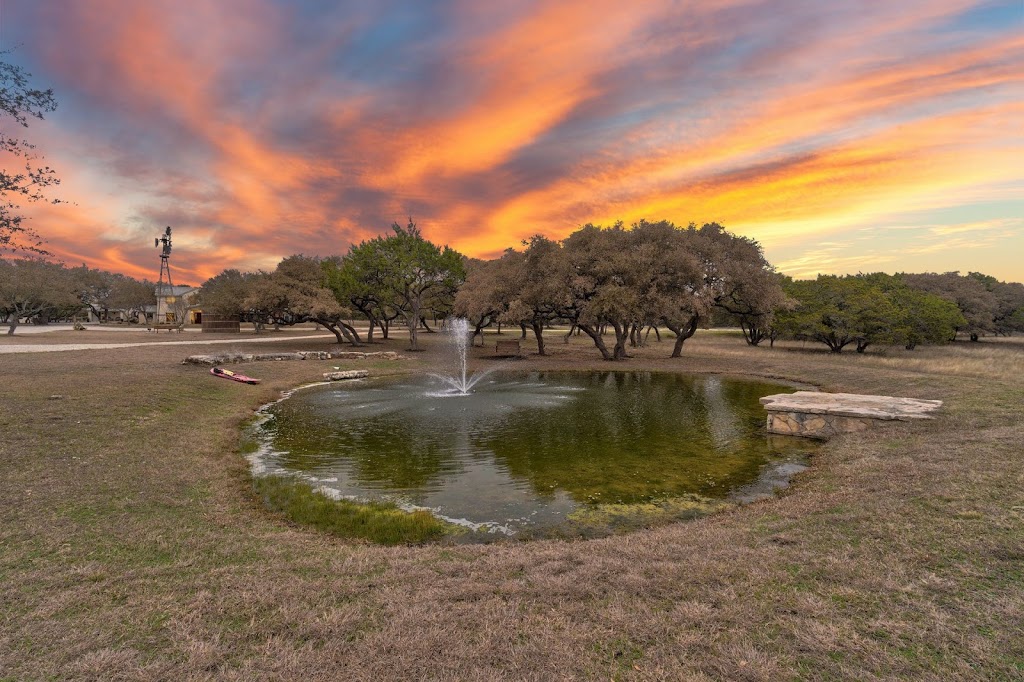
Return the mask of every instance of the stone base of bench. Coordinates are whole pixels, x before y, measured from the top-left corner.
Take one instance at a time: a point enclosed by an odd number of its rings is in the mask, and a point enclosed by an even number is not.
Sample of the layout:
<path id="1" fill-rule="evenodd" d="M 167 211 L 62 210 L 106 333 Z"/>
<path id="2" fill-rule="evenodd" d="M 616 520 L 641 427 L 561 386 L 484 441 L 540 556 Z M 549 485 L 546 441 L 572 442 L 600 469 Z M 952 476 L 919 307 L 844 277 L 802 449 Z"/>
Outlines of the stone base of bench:
<path id="1" fill-rule="evenodd" d="M 767 415 L 767 429 L 769 433 L 785 435 L 796 435 L 805 437 L 826 439 L 838 434 L 862 431 L 870 429 L 872 420 L 850 417 L 792 412 L 774 412 Z"/>

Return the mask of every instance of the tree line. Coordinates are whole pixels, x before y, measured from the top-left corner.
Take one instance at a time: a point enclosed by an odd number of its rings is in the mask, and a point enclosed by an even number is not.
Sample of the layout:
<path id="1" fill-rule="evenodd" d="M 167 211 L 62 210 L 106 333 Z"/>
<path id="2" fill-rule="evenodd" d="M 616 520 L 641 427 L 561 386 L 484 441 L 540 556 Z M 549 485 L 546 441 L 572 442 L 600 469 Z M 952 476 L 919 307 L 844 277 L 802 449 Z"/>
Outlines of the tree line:
<path id="1" fill-rule="evenodd" d="M 348 342 L 358 346 L 372 342 L 376 330 L 387 339 L 392 325 L 397 320 L 408 328 L 411 350 L 419 350 L 419 328 L 430 329 L 427 318 L 442 319 L 451 313 L 455 294 L 465 280 L 465 257 L 447 246 L 437 246 L 425 238 L 411 219 L 405 227 L 394 223 L 391 233 L 352 246 L 346 255 L 323 258 L 299 255 L 284 258 L 273 272 L 243 272 L 233 269 L 225 271 L 205 283 L 200 290 L 198 299 L 205 312 L 252 322 L 258 331 L 265 325 L 290 325 L 311 322 L 321 325 L 335 334 L 339 343 Z M 365 339 L 351 321 L 357 316 L 370 323 Z"/>
<path id="2" fill-rule="evenodd" d="M 107 321 L 114 311 L 130 320 L 144 318 L 146 307 L 155 304 L 155 285 L 151 282 L 135 279 L 124 275 L 81 266 L 73 268 L 36 258 L 26 259 L 0 259 L 0 322 L 8 325 L 7 335 L 12 335 L 20 323 L 28 321 L 47 321 L 73 318 L 88 309 L 101 321 Z"/>
<path id="3" fill-rule="evenodd" d="M 783 337 L 820 342 L 837 354 L 850 344 L 859 352 L 864 352 L 868 346 L 900 344 L 910 351 L 920 344 L 943 344 L 955 340 L 960 333 L 975 341 L 985 335 L 1007 335 L 1024 330 L 1024 285 L 999 281 L 990 276 L 974 272 L 965 275 L 949 272 L 944 274 L 876 273 L 845 276 L 820 275 L 814 280 L 785 280 L 782 287 L 791 301 L 775 312 L 763 333 L 765 338 Z"/>
<path id="4" fill-rule="evenodd" d="M 863 353 L 870 345 L 900 344 L 911 350 L 919 345 L 948 343 L 961 334 L 973 339 L 1024 331 L 1024 286 L 979 273 L 819 275 L 815 280 L 794 280 L 775 271 L 756 241 L 731 233 L 716 223 L 679 227 L 669 221 L 639 221 L 632 224 L 584 225 L 560 242 L 538 235 L 492 260 L 469 259 L 451 248 L 430 243 L 413 222 L 393 225 L 390 233 L 353 245 L 343 257 L 288 256 L 272 272 L 226 270 L 205 282 L 194 302 L 208 315 L 240 319 L 257 327 L 315 322 L 334 333 L 338 341 L 360 346 L 388 336 L 396 323 L 407 327 L 411 350 L 419 350 L 419 334 L 451 315 L 469 318 L 476 338 L 488 327 L 519 326 L 524 339 L 531 330 L 540 355 L 547 355 L 545 334 L 557 324 L 569 327 L 565 342 L 574 334 L 587 336 L 604 359 L 621 360 L 665 329 L 673 333 L 671 357 L 680 357 L 685 342 L 704 326 L 738 326 L 750 346 L 783 338 L 819 342 L 837 353 L 850 346 Z M 112 314 L 138 320 L 155 301 L 153 283 L 82 266 L 75 269 L 37 259 L 0 259 L 0 322 L 7 322 L 9 335 L 25 320 L 67 319 L 87 309 L 104 321 Z"/>
<path id="5" fill-rule="evenodd" d="M 334 332 L 339 342 L 371 343 L 378 332 L 386 339 L 394 323 L 407 326 L 412 351 L 419 348 L 418 333 L 452 314 L 470 319 L 476 338 L 487 327 L 509 325 L 532 331 L 540 355 L 546 354 L 546 331 L 556 324 L 568 325 L 570 334 L 585 334 L 605 360 L 620 360 L 665 328 L 675 336 L 670 357 L 680 357 L 684 344 L 699 328 L 715 325 L 738 325 L 749 345 L 784 338 L 818 341 L 837 353 L 850 346 L 863 353 L 871 344 L 901 344 L 911 350 L 918 345 L 947 343 L 963 332 L 975 340 L 984 335 L 1024 331 L 1024 285 L 1002 282 L 981 273 L 820 275 L 816 280 L 794 280 L 775 271 L 756 241 L 730 233 L 717 223 L 679 227 L 668 221 L 639 221 L 632 224 L 584 225 L 560 242 L 538 235 L 493 260 L 470 259 L 425 239 L 415 224 L 393 225 L 391 233 L 352 246 L 345 255 L 322 258 L 298 255 L 284 259 L 273 272 L 246 273 L 230 269 L 205 283 L 199 298 L 205 312 L 234 317 L 262 326 L 315 322 Z M 357 318 L 369 323 L 365 338 L 352 322 Z"/>

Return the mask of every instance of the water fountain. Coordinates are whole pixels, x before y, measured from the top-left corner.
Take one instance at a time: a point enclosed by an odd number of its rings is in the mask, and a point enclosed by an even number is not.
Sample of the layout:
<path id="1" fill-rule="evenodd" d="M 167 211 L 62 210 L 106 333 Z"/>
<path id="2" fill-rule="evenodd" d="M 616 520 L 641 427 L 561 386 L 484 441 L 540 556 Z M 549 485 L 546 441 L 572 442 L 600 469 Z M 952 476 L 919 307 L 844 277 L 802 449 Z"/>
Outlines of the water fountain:
<path id="1" fill-rule="evenodd" d="M 468 354 L 471 337 L 470 335 L 471 329 L 469 321 L 465 318 L 454 318 L 448 322 L 448 333 L 455 356 L 455 370 L 452 375 L 430 374 L 431 377 L 441 380 L 448 386 L 450 390 L 436 396 L 464 396 L 469 395 L 474 386 L 478 384 L 484 377 L 494 371 L 494 367 L 470 375 L 468 371 Z"/>

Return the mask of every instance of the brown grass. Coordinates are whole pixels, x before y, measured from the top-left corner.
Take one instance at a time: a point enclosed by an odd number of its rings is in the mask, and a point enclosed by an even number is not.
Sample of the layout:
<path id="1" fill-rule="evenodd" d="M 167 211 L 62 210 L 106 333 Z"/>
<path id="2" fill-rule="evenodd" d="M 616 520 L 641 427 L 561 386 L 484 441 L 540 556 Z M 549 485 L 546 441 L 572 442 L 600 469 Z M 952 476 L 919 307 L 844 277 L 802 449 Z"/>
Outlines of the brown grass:
<path id="1" fill-rule="evenodd" d="M 817 385 L 826 389 L 944 399 L 947 406 L 934 422 L 899 425 L 831 441 L 797 484 L 783 497 L 700 520 L 596 541 L 384 548 L 345 541 L 287 523 L 256 500 L 237 446 L 237 425 L 257 406 L 289 387 L 315 378 L 338 360 L 265 363 L 245 367 L 266 382 L 256 387 L 215 379 L 204 368 L 179 365 L 184 356 L 211 348 L 170 346 L 0 356 L 0 680 L 505 679 L 766 680 L 789 679 L 1018 679 L 1024 676 L 1024 472 L 1024 390 L 1019 379 L 1024 346 L 1018 340 L 835 356 L 790 344 L 756 350 L 727 335 L 699 332 L 676 362 L 668 360 L 668 342 L 652 345 L 616 367 L 755 374 Z M 567 346 L 552 337 L 549 358 L 528 357 L 520 366 L 609 368 L 582 339 Z M 425 334 L 428 351 L 395 363 L 376 363 L 373 371 L 420 371 L 436 361 L 438 338 Z M 323 348 L 327 340 L 299 341 L 292 335 L 277 347 L 289 350 Z M 57 335 L 31 337 L 52 344 Z"/>

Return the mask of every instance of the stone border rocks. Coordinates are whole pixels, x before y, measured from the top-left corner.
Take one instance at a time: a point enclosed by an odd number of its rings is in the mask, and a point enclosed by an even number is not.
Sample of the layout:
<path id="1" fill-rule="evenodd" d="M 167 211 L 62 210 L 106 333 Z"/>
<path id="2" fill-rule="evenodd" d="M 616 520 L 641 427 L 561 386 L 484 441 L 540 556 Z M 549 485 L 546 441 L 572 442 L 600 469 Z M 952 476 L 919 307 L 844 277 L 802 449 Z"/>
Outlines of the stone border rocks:
<path id="1" fill-rule="evenodd" d="M 324 379 L 328 381 L 337 381 L 364 378 L 368 376 L 369 374 L 368 370 L 343 370 L 324 373 L 323 374 Z"/>
<path id="2" fill-rule="evenodd" d="M 348 359 L 355 360 L 397 360 L 406 359 L 401 354 L 391 351 L 372 352 L 368 353 L 349 351 L 297 351 L 295 352 L 254 353 L 230 353 L 211 355 L 192 355 L 183 360 L 182 364 L 215 365 L 262 361 L 305 360 Z"/>

